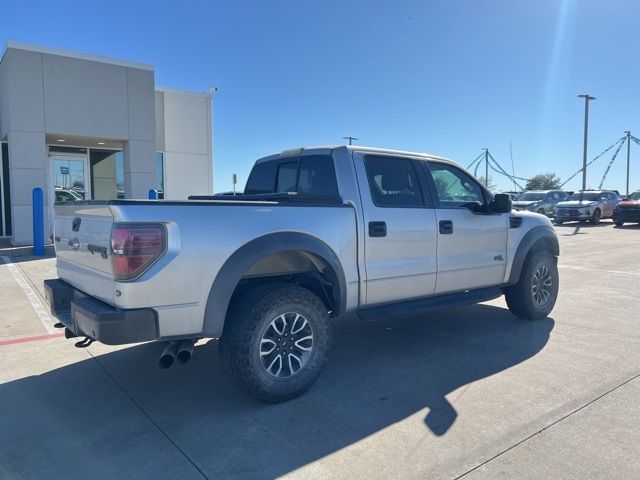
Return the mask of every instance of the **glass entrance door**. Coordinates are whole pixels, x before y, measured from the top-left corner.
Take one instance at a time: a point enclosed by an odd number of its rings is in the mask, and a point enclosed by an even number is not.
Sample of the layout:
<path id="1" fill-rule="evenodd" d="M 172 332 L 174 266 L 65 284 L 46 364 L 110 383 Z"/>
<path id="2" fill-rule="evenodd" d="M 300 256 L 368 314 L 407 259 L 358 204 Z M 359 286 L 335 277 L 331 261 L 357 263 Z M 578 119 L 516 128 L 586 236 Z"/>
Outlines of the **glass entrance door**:
<path id="1" fill-rule="evenodd" d="M 91 187 L 88 175 L 88 162 L 86 154 L 66 154 L 50 153 L 50 188 L 49 197 L 51 206 L 56 202 L 62 202 L 87 200 L 91 200 Z M 53 229 L 54 209 L 50 207 L 50 234 Z"/>
<path id="2" fill-rule="evenodd" d="M 55 201 L 90 200 L 90 186 L 86 176 L 86 156 L 79 157 L 71 156 L 56 156 L 51 157 L 53 188 L 54 189 Z"/>

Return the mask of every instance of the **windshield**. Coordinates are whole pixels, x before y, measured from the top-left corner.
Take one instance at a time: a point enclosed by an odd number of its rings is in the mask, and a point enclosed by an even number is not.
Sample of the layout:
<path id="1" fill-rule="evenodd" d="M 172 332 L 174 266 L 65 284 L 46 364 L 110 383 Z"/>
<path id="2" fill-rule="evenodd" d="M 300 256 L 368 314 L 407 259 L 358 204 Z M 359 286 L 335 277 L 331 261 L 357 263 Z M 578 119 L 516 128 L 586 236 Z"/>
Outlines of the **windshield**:
<path id="1" fill-rule="evenodd" d="M 526 201 L 535 201 L 544 199 L 545 195 L 544 193 L 531 192 L 527 192 L 527 193 L 522 194 L 519 199 L 519 200 Z"/>
<path id="2" fill-rule="evenodd" d="M 634 192 L 628 196 L 628 200 L 633 200 L 631 201 L 640 200 L 640 192 Z"/>
<path id="3" fill-rule="evenodd" d="M 570 196 L 568 200 L 578 200 L 593 201 L 597 201 L 600 197 L 600 192 L 575 192 Z"/>

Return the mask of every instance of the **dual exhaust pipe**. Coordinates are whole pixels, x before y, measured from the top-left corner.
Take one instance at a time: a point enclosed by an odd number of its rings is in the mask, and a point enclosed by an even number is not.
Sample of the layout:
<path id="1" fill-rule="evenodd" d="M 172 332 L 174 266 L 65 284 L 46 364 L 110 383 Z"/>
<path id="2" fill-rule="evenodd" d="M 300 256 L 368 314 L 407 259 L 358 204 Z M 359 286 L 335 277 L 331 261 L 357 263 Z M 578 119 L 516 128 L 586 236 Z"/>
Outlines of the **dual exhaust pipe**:
<path id="1" fill-rule="evenodd" d="M 183 339 L 185 340 L 168 342 L 164 350 L 159 359 L 159 366 L 163 369 L 167 369 L 172 366 L 177 357 L 180 363 L 185 364 L 193 357 L 194 346 L 197 339 Z"/>

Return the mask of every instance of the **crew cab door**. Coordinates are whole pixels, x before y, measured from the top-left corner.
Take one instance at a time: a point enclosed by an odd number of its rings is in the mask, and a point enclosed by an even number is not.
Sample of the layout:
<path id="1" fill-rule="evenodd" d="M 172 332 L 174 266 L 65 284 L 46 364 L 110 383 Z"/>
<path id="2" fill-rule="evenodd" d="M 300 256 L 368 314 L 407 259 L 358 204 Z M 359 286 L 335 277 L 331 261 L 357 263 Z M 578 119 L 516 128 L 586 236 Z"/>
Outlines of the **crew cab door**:
<path id="1" fill-rule="evenodd" d="M 415 159 L 400 156 L 364 154 L 355 152 L 354 159 L 361 199 L 364 231 L 364 250 L 366 278 L 366 304 L 371 305 L 433 295 L 435 290 L 437 267 L 436 255 L 437 243 L 437 233 L 436 216 L 426 182 L 426 175 Z"/>
<path id="2" fill-rule="evenodd" d="M 450 164 L 431 161 L 426 163 L 425 170 L 433 183 L 435 211 L 438 223 L 438 245 L 437 249 L 438 271 L 435 293 L 440 294 L 503 284 L 507 261 L 506 252 L 509 214 L 488 213 L 488 196 L 478 182 L 460 168 Z"/>

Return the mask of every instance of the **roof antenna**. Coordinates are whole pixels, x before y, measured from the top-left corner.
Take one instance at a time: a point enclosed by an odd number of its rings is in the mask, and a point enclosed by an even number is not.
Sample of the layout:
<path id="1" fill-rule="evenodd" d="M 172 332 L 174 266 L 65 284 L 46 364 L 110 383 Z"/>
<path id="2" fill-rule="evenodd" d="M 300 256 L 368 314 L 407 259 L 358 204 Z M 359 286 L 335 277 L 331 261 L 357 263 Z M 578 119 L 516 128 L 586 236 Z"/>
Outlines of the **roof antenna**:
<path id="1" fill-rule="evenodd" d="M 358 138 L 350 136 L 349 136 L 342 137 L 342 138 L 349 141 L 349 145 L 352 145 L 352 141 L 354 140 L 358 140 Z"/>

